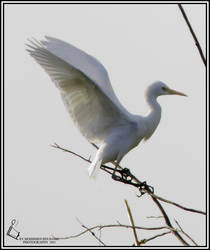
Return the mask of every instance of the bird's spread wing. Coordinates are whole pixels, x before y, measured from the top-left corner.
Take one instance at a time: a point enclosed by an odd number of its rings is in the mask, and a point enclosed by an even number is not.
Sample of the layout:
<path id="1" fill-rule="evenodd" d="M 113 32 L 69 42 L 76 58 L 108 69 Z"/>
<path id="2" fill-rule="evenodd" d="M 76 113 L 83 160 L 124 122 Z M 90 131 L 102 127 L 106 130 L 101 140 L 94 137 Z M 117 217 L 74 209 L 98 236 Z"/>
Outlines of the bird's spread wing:
<path id="1" fill-rule="evenodd" d="M 130 123 L 129 113 L 124 108 L 118 105 L 118 100 L 113 97 L 114 93 L 109 82 L 108 76 L 103 66 L 90 56 L 68 44 L 53 38 L 48 38 L 48 42 L 32 42 L 28 46 L 30 55 L 41 65 L 58 87 L 65 105 L 74 121 L 84 136 L 90 141 L 94 143 L 100 143 L 115 126 L 120 126 Z M 86 74 L 85 67 L 90 67 L 92 70 L 92 76 L 90 73 Z M 78 64 L 83 65 L 80 71 Z M 79 60 L 76 55 L 82 55 Z M 96 67 L 94 70 L 94 64 L 95 63 Z M 90 61 L 94 62 L 92 65 Z M 71 48 L 70 51 L 67 49 Z M 85 56 L 87 57 L 85 61 Z"/>
<path id="2" fill-rule="evenodd" d="M 91 80 L 97 85 L 98 85 L 103 92 L 124 112 L 129 116 L 130 114 L 121 104 L 115 94 L 109 79 L 108 73 L 104 67 L 97 59 L 81 50 L 70 44 L 58 39 L 46 36 L 46 40 L 41 42 L 46 48 L 49 51 L 77 69 L 83 73 Z"/>

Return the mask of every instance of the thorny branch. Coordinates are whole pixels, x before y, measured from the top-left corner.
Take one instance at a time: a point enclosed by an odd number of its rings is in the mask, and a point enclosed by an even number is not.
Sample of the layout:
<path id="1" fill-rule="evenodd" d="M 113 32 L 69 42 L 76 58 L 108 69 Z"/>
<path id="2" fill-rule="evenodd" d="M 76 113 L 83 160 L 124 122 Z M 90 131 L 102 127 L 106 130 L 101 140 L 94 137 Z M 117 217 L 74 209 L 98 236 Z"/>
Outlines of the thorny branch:
<path id="1" fill-rule="evenodd" d="M 190 212 L 199 213 L 205 215 L 206 213 L 202 211 L 189 208 L 187 208 L 174 202 L 165 199 L 161 197 L 154 194 L 154 189 L 150 186 L 145 183 L 147 182 L 142 182 L 135 177 L 130 171 L 129 169 L 120 167 L 121 166 L 117 166 L 117 168 L 112 168 L 102 164 L 101 169 L 111 175 L 114 180 L 127 184 L 137 187 L 140 192 L 141 195 L 139 197 L 146 193 L 147 193 L 158 207 L 165 221 L 166 225 L 167 226 L 163 228 L 168 228 L 181 243 L 186 246 L 190 246 L 189 245 L 182 237 L 179 232 L 180 232 L 192 240 L 194 244 L 196 244 L 189 235 L 184 232 L 178 224 L 176 225 L 178 225 L 180 229 L 179 231 L 175 229 L 172 225 L 168 216 L 164 209 L 158 200 L 165 202 Z M 86 158 L 74 152 L 61 147 L 57 144 L 55 143 L 54 145 L 50 145 L 53 147 L 72 154 L 87 162 L 91 163 L 90 159 L 86 159 Z M 90 231 L 100 226 L 95 226 L 97 227 L 90 228 L 86 228 L 87 230 L 81 233 L 73 237 L 78 237 L 80 235 L 87 232 L 87 231 L 91 232 L 94 237 L 95 237 L 94 232 Z M 130 226 L 133 230 L 138 228 L 140 227 L 134 227 L 134 225 Z M 71 237 L 67 237 L 64 239 L 71 238 L 74 236 L 69 236 Z M 166 234 L 162 233 L 159 237 Z M 101 225 L 100 229 L 104 228 Z M 63 239 L 65 238 L 56 238 L 59 239 Z M 122 226 L 120 224 L 116 226 Z M 100 240 L 98 237 L 98 241 L 100 242 Z M 154 236 L 155 238 L 158 237 L 158 236 Z M 141 240 L 140 243 L 142 244 Z M 111 225 L 106 226 L 107 227 Z"/>

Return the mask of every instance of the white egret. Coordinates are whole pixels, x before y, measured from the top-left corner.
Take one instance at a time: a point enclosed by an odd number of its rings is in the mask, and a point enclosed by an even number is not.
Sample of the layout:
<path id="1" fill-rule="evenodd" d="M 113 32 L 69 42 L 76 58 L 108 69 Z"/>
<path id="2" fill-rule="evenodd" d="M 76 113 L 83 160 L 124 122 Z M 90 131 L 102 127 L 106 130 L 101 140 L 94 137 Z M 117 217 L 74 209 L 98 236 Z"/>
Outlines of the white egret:
<path id="1" fill-rule="evenodd" d="M 98 147 L 95 157 L 88 170 L 90 176 L 94 176 L 102 163 L 113 162 L 117 165 L 128 152 L 139 144 L 142 139 L 146 140 L 151 137 L 158 125 L 161 117 L 161 107 L 157 101 L 157 97 L 163 95 L 176 95 L 187 96 L 180 92 L 170 89 L 167 85 L 160 81 L 158 81 L 149 86 L 146 92 L 146 99 L 150 109 L 148 116 L 139 116 L 129 113 L 121 104 L 115 94 L 112 87 L 106 70 L 100 62 L 93 57 L 89 55 L 77 48 L 63 41 L 47 36 L 45 41 L 38 42 L 34 40 L 29 42 L 27 50 L 30 54 L 44 69 L 56 85 L 60 92 L 63 101 L 67 109 L 73 120 L 83 135 L 92 143 L 97 145 Z"/>

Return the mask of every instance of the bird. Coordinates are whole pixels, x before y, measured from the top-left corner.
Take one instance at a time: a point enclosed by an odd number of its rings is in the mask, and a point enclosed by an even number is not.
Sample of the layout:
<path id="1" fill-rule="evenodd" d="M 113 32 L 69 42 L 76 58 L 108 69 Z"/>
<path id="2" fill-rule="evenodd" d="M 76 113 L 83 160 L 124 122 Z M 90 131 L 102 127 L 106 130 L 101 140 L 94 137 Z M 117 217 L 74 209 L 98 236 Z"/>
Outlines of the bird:
<path id="1" fill-rule="evenodd" d="M 112 162 L 117 166 L 125 155 L 142 141 L 146 141 L 152 136 L 160 121 L 161 117 L 161 107 L 157 100 L 158 96 L 171 95 L 187 96 L 186 94 L 169 88 L 166 84 L 161 81 L 154 81 L 147 89 L 145 95 L 149 110 L 148 115 L 143 116 L 132 114 L 121 104 L 113 89 L 106 69 L 97 59 L 76 47 L 59 39 L 53 37 L 45 36 L 44 40 L 38 41 L 35 39 L 28 39 L 27 47 L 26 49 L 35 60 L 46 72 L 59 90 L 62 100 L 73 121 L 84 137 L 92 144 L 97 146 L 97 151 L 93 160 L 88 168 L 88 173 L 90 177 L 95 177 L 102 164 Z"/>

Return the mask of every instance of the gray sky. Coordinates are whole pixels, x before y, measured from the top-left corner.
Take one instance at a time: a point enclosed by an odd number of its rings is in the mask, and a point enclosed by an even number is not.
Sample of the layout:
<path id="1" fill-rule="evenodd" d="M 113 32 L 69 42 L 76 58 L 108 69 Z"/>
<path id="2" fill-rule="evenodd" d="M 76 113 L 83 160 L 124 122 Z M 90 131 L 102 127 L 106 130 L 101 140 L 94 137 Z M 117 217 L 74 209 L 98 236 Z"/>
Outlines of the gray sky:
<path id="1" fill-rule="evenodd" d="M 114 224 L 118 221 L 123 224 L 129 224 L 124 199 L 127 199 L 133 213 L 135 224 L 139 226 L 159 226 L 164 224 L 163 219 L 148 219 L 147 216 L 159 216 L 160 212 L 146 195 L 139 199 L 136 196 L 137 192 L 134 188 L 115 182 L 107 175 L 102 170 L 95 181 L 89 179 L 87 171 L 88 164 L 73 156 L 50 147 L 54 142 L 86 157 L 94 156 L 95 150 L 77 130 L 66 111 L 58 92 L 48 76 L 34 60 L 24 51 L 27 38 L 41 39 L 46 35 L 52 36 L 67 41 L 97 58 L 107 69 L 113 87 L 122 104 L 131 112 L 137 114 L 147 114 L 148 108 L 144 99 L 144 91 L 150 83 L 160 79 L 172 88 L 187 94 L 188 98 L 177 96 L 162 96 L 158 100 L 162 107 L 162 118 L 159 126 L 150 140 L 141 144 L 126 155 L 120 164 L 128 168 L 141 180 L 153 186 L 157 194 L 186 206 L 205 211 L 205 68 L 177 5 L 158 4 L 130 5 L 48 5 L 15 5 L 5 6 L 5 177 L 5 206 L 5 224 L 7 230 L 13 217 L 18 220 L 17 228 L 23 237 L 48 237 L 52 234 L 59 237 L 71 236 L 83 230 L 76 217 L 88 227 L 96 225 Z M 205 216 L 185 212 L 179 209 L 163 204 L 172 221 L 176 218 L 183 228 L 199 244 L 205 244 Z M 204 51 L 205 47 L 205 5 L 183 5 Z M 124 229 L 105 229 L 102 233 L 102 240 L 108 245 L 132 245 L 134 241 L 132 231 Z M 78 238 L 60 241 L 56 244 L 67 246 L 74 245 L 98 245 L 97 241 L 88 233 Z M 147 245 L 179 245 L 178 240 L 171 234 L 147 243 Z M 157 232 L 139 231 L 139 239 L 148 238 Z M 23 244 L 6 236 L 6 244 Z"/>

